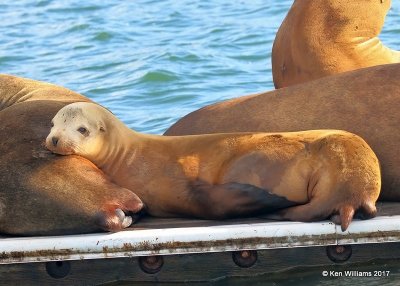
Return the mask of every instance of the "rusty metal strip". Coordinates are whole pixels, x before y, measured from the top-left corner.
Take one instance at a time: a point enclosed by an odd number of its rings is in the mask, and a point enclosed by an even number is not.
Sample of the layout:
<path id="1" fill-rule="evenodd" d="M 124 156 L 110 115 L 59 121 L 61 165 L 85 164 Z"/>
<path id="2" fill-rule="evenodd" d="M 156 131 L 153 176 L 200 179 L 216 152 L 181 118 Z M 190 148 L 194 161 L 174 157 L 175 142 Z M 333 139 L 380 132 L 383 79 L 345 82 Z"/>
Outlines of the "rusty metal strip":
<path id="1" fill-rule="evenodd" d="M 247 249 L 266 249 L 319 246 L 342 244 L 373 243 L 382 243 L 400 241 L 400 215 L 391 217 L 379 217 L 371 220 L 361 221 L 354 221 L 346 232 L 342 233 L 340 228 L 328 221 L 312 223 L 286 222 L 281 222 L 194 227 L 144 230 L 131 230 L 114 233 L 108 233 L 46 237 L 4 238 L 0 240 L 0 264 L 39 262 L 61 260 L 74 260 L 141 256 L 233 251 Z"/>

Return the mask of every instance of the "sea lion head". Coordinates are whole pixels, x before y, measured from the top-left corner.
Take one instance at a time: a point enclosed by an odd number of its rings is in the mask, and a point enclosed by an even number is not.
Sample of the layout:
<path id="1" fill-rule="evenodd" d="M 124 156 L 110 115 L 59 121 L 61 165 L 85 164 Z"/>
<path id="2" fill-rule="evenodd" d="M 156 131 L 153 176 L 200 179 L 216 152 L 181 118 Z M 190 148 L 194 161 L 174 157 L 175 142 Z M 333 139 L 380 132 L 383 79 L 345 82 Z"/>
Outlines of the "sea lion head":
<path id="1" fill-rule="evenodd" d="M 59 110 L 52 120 L 52 127 L 49 134 L 46 139 L 46 147 L 52 152 L 63 155 L 69 155 L 74 154 L 89 158 L 97 155 L 102 148 L 106 131 L 105 121 L 102 115 L 103 108 L 93 103 L 81 102 L 78 102 L 67 105 Z"/>

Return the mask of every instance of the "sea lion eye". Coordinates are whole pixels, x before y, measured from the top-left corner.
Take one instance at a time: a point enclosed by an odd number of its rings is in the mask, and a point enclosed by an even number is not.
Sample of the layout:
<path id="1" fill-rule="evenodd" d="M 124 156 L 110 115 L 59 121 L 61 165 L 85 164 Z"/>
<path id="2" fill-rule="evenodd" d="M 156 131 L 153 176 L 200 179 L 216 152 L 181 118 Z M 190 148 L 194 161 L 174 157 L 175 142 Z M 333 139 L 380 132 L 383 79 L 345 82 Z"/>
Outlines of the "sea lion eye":
<path id="1" fill-rule="evenodd" d="M 77 131 L 81 133 L 83 135 L 88 135 L 88 130 L 84 127 L 79 127 Z"/>
<path id="2" fill-rule="evenodd" d="M 54 123 L 55 122 L 51 121 L 51 127 L 54 127 Z"/>

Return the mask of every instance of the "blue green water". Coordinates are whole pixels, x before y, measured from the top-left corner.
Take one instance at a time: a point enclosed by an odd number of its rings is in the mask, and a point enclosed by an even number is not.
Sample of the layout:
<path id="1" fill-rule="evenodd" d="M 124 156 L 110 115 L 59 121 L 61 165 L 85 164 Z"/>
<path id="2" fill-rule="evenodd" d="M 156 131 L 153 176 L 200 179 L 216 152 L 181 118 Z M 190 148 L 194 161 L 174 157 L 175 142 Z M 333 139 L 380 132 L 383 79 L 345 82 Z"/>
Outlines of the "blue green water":
<path id="1" fill-rule="evenodd" d="M 0 1 L 0 72 L 56 83 L 84 94 L 109 108 L 132 128 L 142 132 L 161 133 L 180 117 L 206 104 L 246 94 L 273 89 L 270 54 L 275 34 L 292 1 L 251 0 L 245 1 L 225 0 L 215 1 L 187 0 L 84 1 L 72 0 L 66 1 L 34 0 Z M 382 36 L 383 41 L 393 48 L 400 48 L 400 4 L 398 0 L 394 0 Z"/>
<path id="2" fill-rule="evenodd" d="M 275 1 L 269 0 L 223 0 L 215 1 L 187 0 L 84 1 L 72 0 L 66 1 L 34 0 L 0 1 L 0 72 L 46 81 L 61 85 L 84 94 L 109 108 L 130 127 L 142 132 L 161 134 L 174 122 L 182 116 L 207 104 L 242 95 L 273 89 L 271 69 L 271 48 L 277 30 L 292 2 L 288 0 Z M 392 8 L 388 15 L 381 38 L 385 44 L 395 49 L 400 49 L 400 0 L 393 0 Z M 322 280 L 319 270 L 310 276 L 316 282 Z"/>

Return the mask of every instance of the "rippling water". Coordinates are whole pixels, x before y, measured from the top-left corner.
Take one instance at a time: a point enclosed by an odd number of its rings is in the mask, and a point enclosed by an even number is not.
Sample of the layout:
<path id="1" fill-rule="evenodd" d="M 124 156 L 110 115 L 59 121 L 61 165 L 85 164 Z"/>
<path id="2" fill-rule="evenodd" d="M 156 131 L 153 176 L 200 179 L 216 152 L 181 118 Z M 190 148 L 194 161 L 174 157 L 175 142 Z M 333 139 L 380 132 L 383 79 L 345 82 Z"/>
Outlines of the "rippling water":
<path id="1" fill-rule="evenodd" d="M 84 94 L 109 108 L 130 127 L 143 132 L 160 134 L 178 119 L 189 112 L 214 102 L 242 95 L 273 89 L 270 54 L 275 34 L 292 1 L 250 0 L 246 1 L 224 0 L 217 1 L 185 0 L 86 1 L 71 0 L 67 1 L 26 1 L 0 1 L 1 22 L 0 27 L 0 72 L 56 83 Z M 395 49 L 400 49 L 400 0 L 394 0 L 381 37 L 384 43 Z M 316 277 L 321 278 L 319 271 Z"/>
<path id="2" fill-rule="evenodd" d="M 236 1 L 229 0 L 213 1 L 176 1 L 172 0 L 160 1 L 143 0 L 127 1 L 73 1 L 0 1 L 1 20 L 0 29 L 0 72 L 47 81 L 65 86 L 86 95 L 109 108 L 129 126 L 139 131 L 151 133 L 161 133 L 180 117 L 206 104 L 246 94 L 273 89 L 270 56 L 274 36 L 292 1 L 272 1 L 268 0 Z M 385 42 L 394 48 L 399 47 L 399 1 L 395 0 L 382 36 Z"/>

